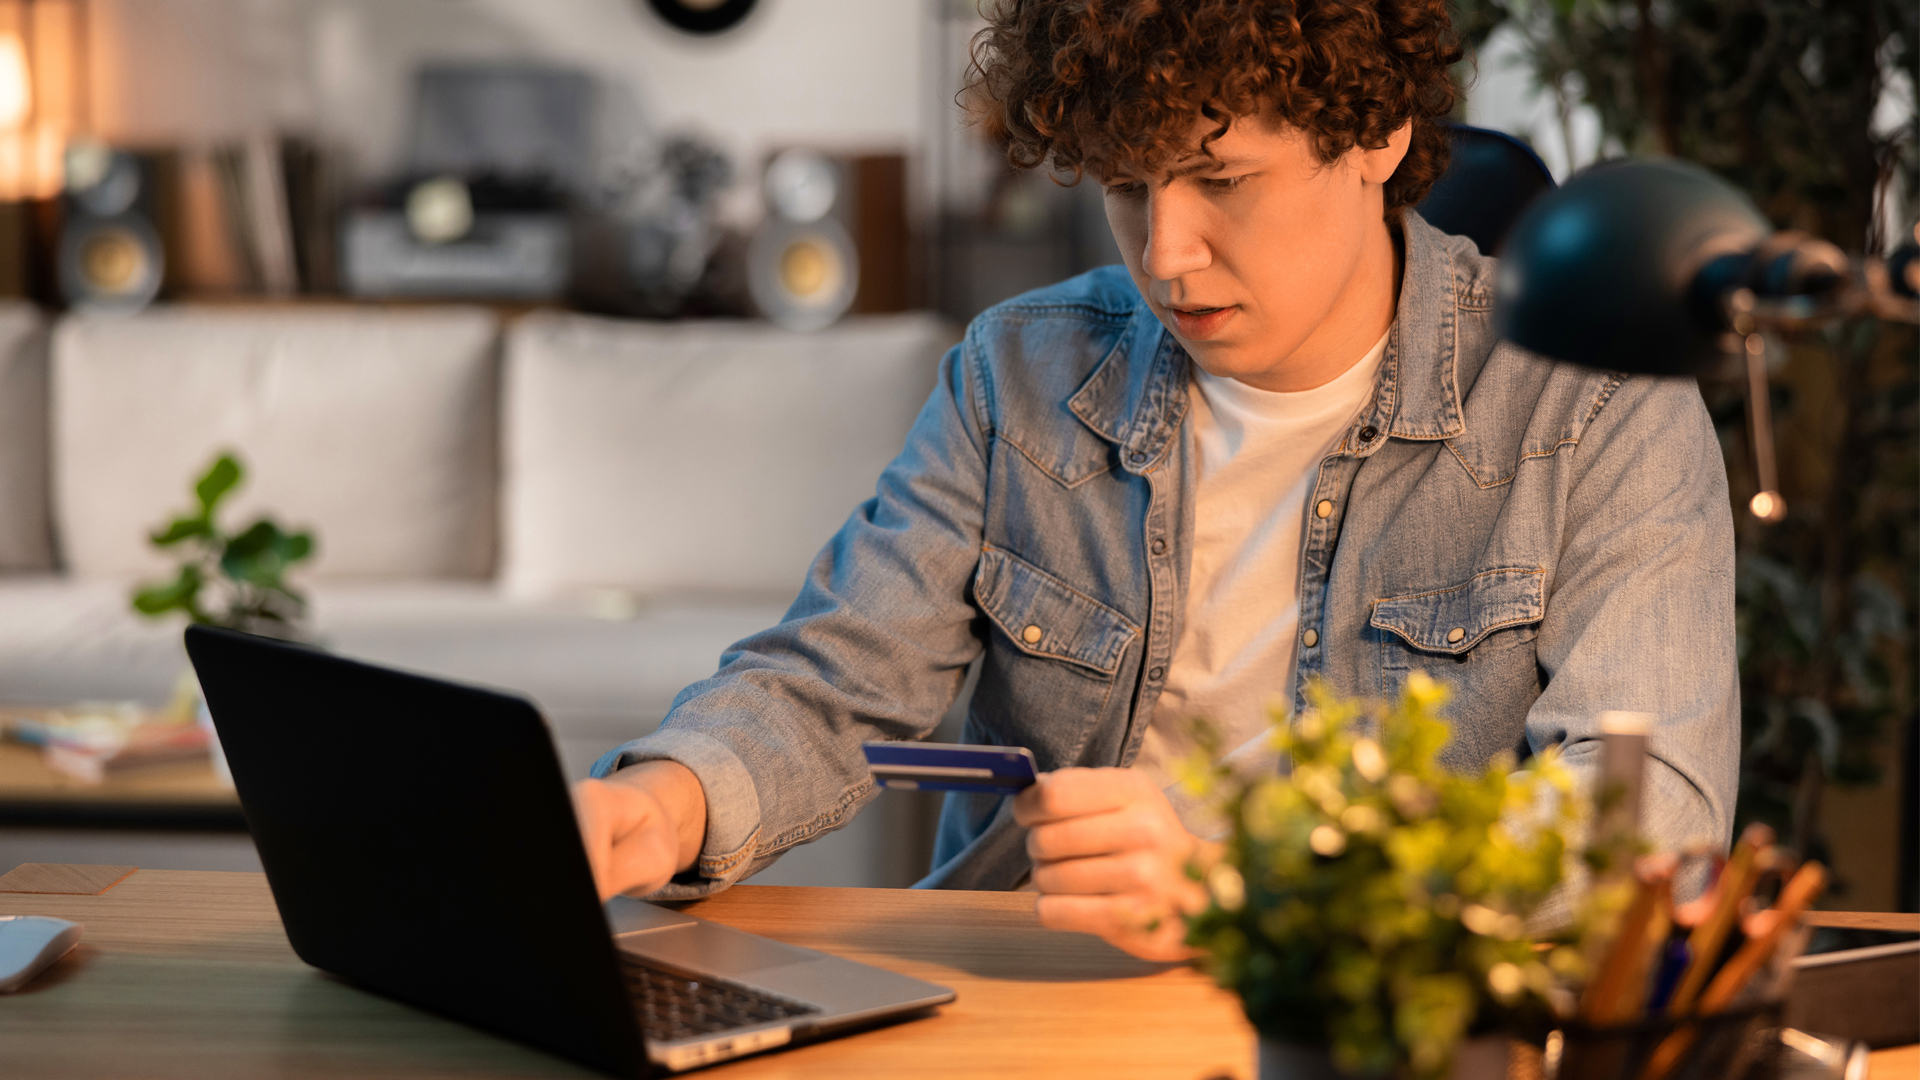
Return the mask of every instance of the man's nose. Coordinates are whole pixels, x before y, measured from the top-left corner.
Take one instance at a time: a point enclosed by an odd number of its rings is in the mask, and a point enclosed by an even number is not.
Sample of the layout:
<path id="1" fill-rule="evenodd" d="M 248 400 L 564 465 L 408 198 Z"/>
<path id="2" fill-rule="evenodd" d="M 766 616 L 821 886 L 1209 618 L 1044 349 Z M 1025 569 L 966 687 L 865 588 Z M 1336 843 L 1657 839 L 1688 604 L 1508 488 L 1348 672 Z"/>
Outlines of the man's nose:
<path id="1" fill-rule="evenodd" d="M 1185 186 L 1177 182 L 1150 191 L 1147 200 L 1147 235 L 1141 265 L 1148 277 L 1158 280 L 1171 280 L 1206 268 L 1211 263 L 1211 250 L 1203 231 L 1204 209 L 1192 195 L 1181 189 Z"/>

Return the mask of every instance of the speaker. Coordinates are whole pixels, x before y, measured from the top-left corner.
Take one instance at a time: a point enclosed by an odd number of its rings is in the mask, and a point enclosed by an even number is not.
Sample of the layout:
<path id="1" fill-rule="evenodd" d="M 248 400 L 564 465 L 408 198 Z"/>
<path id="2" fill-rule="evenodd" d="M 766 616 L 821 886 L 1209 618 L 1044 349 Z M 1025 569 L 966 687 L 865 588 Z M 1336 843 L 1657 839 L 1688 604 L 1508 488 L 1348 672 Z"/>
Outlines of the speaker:
<path id="1" fill-rule="evenodd" d="M 89 142 L 77 142 L 67 149 L 64 218 L 56 259 L 56 274 L 62 296 L 71 307 L 84 311 L 124 313 L 142 309 L 157 296 L 163 283 L 165 268 L 164 246 L 155 223 L 160 206 L 158 164 L 130 153 Z"/>
<path id="2" fill-rule="evenodd" d="M 755 304 L 768 319 L 794 330 L 812 330 L 831 324 L 851 307 L 859 284 L 859 263 L 851 235 L 833 212 L 843 204 L 847 181 L 840 163 L 822 154 L 805 149 L 789 149 L 771 158 L 762 180 L 768 216 L 748 248 L 748 286 Z"/>
<path id="3" fill-rule="evenodd" d="M 910 305 L 911 285 L 905 206 L 905 158 L 898 154 L 832 156 L 809 149 L 789 149 L 772 157 L 762 179 L 768 217 L 748 249 L 748 286 L 755 304 L 769 319 L 794 329 L 815 329 L 829 324 L 847 312 L 905 311 Z"/>

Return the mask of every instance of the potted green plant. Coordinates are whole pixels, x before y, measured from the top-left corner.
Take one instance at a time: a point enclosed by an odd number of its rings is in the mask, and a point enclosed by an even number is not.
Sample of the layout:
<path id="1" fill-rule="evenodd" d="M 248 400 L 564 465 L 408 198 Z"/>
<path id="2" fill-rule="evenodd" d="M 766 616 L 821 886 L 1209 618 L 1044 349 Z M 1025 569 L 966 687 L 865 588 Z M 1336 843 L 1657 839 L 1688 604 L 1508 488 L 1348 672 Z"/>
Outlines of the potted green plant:
<path id="1" fill-rule="evenodd" d="M 194 483 L 196 509 L 180 514 L 148 535 L 154 547 L 183 556 L 172 579 L 137 586 L 130 600 L 135 611 L 153 619 L 180 612 L 193 622 L 285 638 L 302 638 L 307 599 L 284 580 L 289 569 L 312 556 L 316 547 L 310 531 L 285 531 L 265 515 L 235 533 L 222 528 L 217 518 L 220 505 L 243 483 L 246 471 L 234 453 L 222 453 Z M 189 671 L 182 674 L 180 699 L 193 701 L 189 707 L 176 706 L 175 711 L 190 711 L 205 734 L 217 779 L 230 788 L 233 780 L 195 676 Z"/>
<path id="2" fill-rule="evenodd" d="M 1519 768 L 1506 756 L 1474 775 L 1448 772 L 1436 760 L 1451 731 L 1442 715 L 1447 689 L 1416 672 L 1391 708 L 1343 700 L 1316 686 L 1309 690 L 1312 707 L 1293 723 L 1277 720 L 1272 738 L 1291 772 L 1242 780 L 1212 763 L 1215 756 L 1204 744 L 1187 765 L 1187 786 L 1218 804 L 1230 828 L 1220 860 L 1198 874 L 1209 888 L 1210 905 L 1189 919 L 1189 938 L 1220 985 L 1236 992 L 1259 1035 L 1261 1080 L 1375 1075 L 1419 1078 L 1505 1076 L 1506 1039 L 1480 1045 L 1490 1060 L 1469 1068 L 1459 1050 L 1473 1035 L 1546 1030 L 1550 995 L 1582 966 L 1575 946 L 1537 947 L 1528 922 L 1561 881 L 1573 834 L 1585 812 L 1566 767 L 1550 752 Z"/>
<path id="3" fill-rule="evenodd" d="M 152 618 L 180 611 L 193 622 L 285 637 L 298 636 L 299 623 L 306 610 L 306 598 L 284 581 L 289 568 L 313 556 L 314 542 L 310 531 L 284 532 L 270 517 L 263 516 L 236 533 L 223 529 L 216 518 L 220 505 L 245 479 L 244 467 L 233 453 L 222 453 L 193 486 L 198 508 L 179 515 L 150 534 L 150 543 L 162 550 L 184 555 L 172 579 L 140 585 L 132 596 L 134 610 Z"/>

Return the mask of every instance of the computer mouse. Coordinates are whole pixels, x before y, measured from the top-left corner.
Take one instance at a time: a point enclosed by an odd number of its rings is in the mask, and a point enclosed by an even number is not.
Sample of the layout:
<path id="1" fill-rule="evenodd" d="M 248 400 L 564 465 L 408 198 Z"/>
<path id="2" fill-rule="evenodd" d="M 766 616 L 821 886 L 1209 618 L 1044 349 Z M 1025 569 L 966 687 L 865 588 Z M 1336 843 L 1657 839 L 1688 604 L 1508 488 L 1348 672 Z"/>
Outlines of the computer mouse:
<path id="1" fill-rule="evenodd" d="M 39 973 L 77 946 L 83 929 L 81 924 L 46 916 L 0 916 L 0 992 L 10 992 L 23 987 Z"/>

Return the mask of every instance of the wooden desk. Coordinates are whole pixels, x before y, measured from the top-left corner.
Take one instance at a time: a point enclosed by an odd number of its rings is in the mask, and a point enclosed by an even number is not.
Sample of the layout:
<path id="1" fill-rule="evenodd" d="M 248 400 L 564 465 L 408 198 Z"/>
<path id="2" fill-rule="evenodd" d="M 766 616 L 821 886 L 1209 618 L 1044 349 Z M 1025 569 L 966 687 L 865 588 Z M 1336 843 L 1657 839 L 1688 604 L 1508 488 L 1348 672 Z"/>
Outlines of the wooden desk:
<path id="1" fill-rule="evenodd" d="M 81 948 L 22 992 L 0 997 L 0 1075 L 38 1078 L 393 1077 L 580 1077 L 597 1075 L 550 1056 L 351 988 L 297 961 L 285 938 L 262 874 L 140 870 L 98 896 L 0 893 L 0 914 L 47 914 L 82 922 L 87 926 Z M 951 986 L 960 997 L 930 1018 L 721 1066 L 696 1075 L 728 1080 L 767 1077 L 1169 1077 L 1250 1076 L 1255 1041 L 1234 1000 L 1195 971 L 1139 962 L 1091 938 L 1042 930 L 1032 917 L 1032 894 L 761 887 L 747 885 L 689 907 L 695 914 L 792 943 L 827 950 Z"/>
<path id="2" fill-rule="evenodd" d="M 0 914 L 47 914 L 83 922 L 87 928 L 81 948 L 21 993 L 0 998 L 0 1075 L 42 1078 L 397 1077 L 583 1077 L 595 1075 L 561 1060 L 348 987 L 297 961 L 286 941 L 263 876 L 257 874 L 141 870 L 97 896 L 0 893 Z M 1141 963 L 1089 937 L 1043 931 L 1032 918 L 1032 894 L 758 887 L 747 884 L 687 909 L 704 917 L 799 945 L 827 950 L 951 986 L 960 997 L 932 1017 L 721 1066 L 694 1075 L 724 1080 L 772 1077 L 1141 1077 L 1250 1077 L 1255 1041 L 1233 998 L 1190 969 Z M 1875 1054 L 1874 1080 L 1915 1076 L 1920 1047 Z"/>
<path id="3" fill-rule="evenodd" d="M 0 826 L 33 826 L 156 829 L 245 832 L 245 819 L 233 790 L 220 785 L 209 762 L 199 758 L 140 767 L 108 778 L 101 784 L 89 785 L 46 767 L 41 749 L 0 739 Z M 0 718 L 25 715 L 39 710 L 14 707 L 0 709 Z"/>

